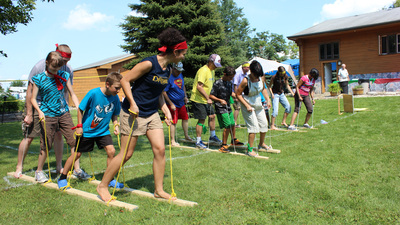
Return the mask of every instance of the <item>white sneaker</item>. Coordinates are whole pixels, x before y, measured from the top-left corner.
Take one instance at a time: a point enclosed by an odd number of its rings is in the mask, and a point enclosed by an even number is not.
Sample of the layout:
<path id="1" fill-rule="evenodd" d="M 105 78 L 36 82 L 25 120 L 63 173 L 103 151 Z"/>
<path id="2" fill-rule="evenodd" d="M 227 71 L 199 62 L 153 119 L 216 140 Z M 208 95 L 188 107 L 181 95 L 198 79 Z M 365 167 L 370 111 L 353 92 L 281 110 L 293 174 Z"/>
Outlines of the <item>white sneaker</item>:
<path id="1" fill-rule="evenodd" d="M 48 181 L 49 180 L 46 174 L 42 171 L 36 171 L 35 174 L 35 180 L 40 183 L 44 183 Z"/>
<path id="2" fill-rule="evenodd" d="M 288 125 L 288 130 L 296 130 L 296 127 L 294 125 L 290 125 L 289 127 Z"/>
<path id="3" fill-rule="evenodd" d="M 310 125 L 306 123 L 306 124 L 303 125 L 303 127 L 307 128 L 311 128 L 311 126 Z"/>
<path id="4" fill-rule="evenodd" d="M 79 179 L 84 180 L 90 179 L 92 177 L 86 173 L 83 169 L 80 169 L 79 173 L 78 171 L 77 173 L 74 169 L 73 174 L 73 175 Z"/>

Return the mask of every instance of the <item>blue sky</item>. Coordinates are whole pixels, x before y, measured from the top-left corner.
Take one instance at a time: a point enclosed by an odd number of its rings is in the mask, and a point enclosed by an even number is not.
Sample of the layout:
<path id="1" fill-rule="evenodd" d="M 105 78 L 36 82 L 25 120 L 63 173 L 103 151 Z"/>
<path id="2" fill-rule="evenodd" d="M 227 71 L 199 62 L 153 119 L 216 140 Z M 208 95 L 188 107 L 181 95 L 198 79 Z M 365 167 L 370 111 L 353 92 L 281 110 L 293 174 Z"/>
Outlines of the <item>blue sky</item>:
<path id="1" fill-rule="evenodd" d="M 111 57 L 125 54 L 119 46 L 124 44 L 123 40 L 122 29 L 118 26 L 131 11 L 127 4 L 138 4 L 140 0 L 119 0 L 115 1 L 97 0 L 57 0 L 53 3 L 49 3 L 38 0 L 36 9 L 33 13 L 34 19 L 26 26 L 18 25 L 18 32 L 4 36 L 0 34 L 0 49 L 8 54 L 8 58 L 0 57 L 0 81 L 9 80 L 26 79 L 32 67 L 40 60 L 46 57 L 49 52 L 55 50 L 55 43 L 68 44 L 72 50 L 72 58 L 69 63 L 74 69 L 85 65 Z M 306 0 L 302 1 L 294 0 L 235 0 L 238 7 L 242 8 L 246 18 L 250 21 L 250 28 L 256 28 L 256 32 L 267 31 L 288 36 L 292 35 L 325 20 L 342 17 L 377 11 L 390 4 L 395 0 Z M 7 86 L 7 82 L 2 82 L 3 87 Z"/>

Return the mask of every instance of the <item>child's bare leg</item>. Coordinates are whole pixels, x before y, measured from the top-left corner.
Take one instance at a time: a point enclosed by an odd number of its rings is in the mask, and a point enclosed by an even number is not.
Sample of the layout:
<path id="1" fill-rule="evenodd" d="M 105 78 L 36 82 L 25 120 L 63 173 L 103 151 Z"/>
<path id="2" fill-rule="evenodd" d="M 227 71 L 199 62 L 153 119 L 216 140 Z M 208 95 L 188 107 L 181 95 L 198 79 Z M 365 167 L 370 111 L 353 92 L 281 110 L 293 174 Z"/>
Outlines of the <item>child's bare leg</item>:
<path id="1" fill-rule="evenodd" d="M 122 148 L 119 154 L 112 159 L 110 163 L 109 163 L 101 181 L 101 182 L 97 187 L 97 191 L 103 201 L 107 202 L 111 199 L 111 195 L 108 190 L 108 186 L 110 182 L 118 171 L 121 165 L 122 159 L 124 163 L 130 159 L 134 151 L 134 149 L 136 145 L 138 137 L 137 136 L 131 137 L 125 158 L 125 160 L 124 158 L 124 154 L 129 138 L 127 135 L 121 135 L 121 148 Z"/>
<path id="2" fill-rule="evenodd" d="M 184 133 L 185 139 L 188 140 L 193 140 L 189 137 L 188 130 L 188 120 L 182 120 L 182 126 Z"/>
<path id="3" fill-rule="evenodd" d="M 176 125 L 177 124 L 171 124 L 170 128 L 171 138 L 171 142 L 172 146 L 176 146 L 179 145 L 176 141 L 175 139 Z"/>
<path id="4" fill-rule="evenodd" d="M 18 151 L 18 160 L 16 168 L 15 177 L 18 178 L 19 178 L 18 174 L 22 173 L 23 169 L 23 163 L 28 151 L 30 145 L 33 140 L 33 138 L 23 138 L 19 146 Z"/>
<path id="5" fill-rule="evenodd" d="M 177 199 L 175 197 L 171 199 L 171 195 L 167 193 L 163 190 L 163 183 L 165 168 L 165 154 L 164 133 L 162 129 L 154 129 L 152 130 L 148 130 L 146 134 L 149 140 L 152 147 L 154 156 L 153 161 L 153 170 L 155 187 L 154 196 L 160 198 L 175 200 Z"/>
<path id="6" fill-rule="evenodd" d="M 108 145 L 104 147 L 105 152 L 106 150 L 107 158 L 107 167 L 108 167 L 114 157 L 115 153 L 115 149 L 113 145 Z"/>

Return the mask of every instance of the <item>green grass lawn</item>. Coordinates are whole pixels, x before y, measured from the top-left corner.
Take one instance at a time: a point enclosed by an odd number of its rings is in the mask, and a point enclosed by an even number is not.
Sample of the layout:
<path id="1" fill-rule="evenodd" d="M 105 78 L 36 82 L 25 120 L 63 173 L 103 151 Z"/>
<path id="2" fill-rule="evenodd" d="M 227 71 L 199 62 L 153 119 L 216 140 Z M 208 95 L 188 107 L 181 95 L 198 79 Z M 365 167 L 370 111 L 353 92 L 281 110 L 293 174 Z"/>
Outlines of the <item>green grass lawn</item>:
<path id="1" fill-rule="evenodd" d="M 317 100 L 313 122 L 317 130 L 309 130 L 305 133 L 272 131 L 267 133 L 265 141 L 276 149 L 282 150 L 281 154 L 259 153 L 270 158 L 269 160 L 180 148 L 172 148 L 174 188 L 178 198 L 198 202 L 197 207 L 182 207 L 121 192 L 116 193 L 118 200 L 138 205 L 139 209 L 132 212 L 112 207 L 36 185 L 7 176 L 7 172 L 15 171 L 18 145 L 22 137 L 20 122 L 0 124 L 0 172 L 3 178 L 0 182 L 0 224 L 215 224 L 344 224 L 349 223 L 372 224 L 400 224 L 400 177 L 399 173 L 400 157 L 399 129 L 400 119 L 400 97 L 376 97 L 372 98 L 355 98 L 355 107 L 370 109 L 363 112 L 338 114 L 337 99 Z M 139 143 L 131 160 L 127 162 L 125 171 L 126 183 L 132 188 L 153 192 L 154 186 L 152 171 L 152 152 L 146 137 L 140 137 Z M 39 139 L 35 139 L 25 160 L 24 171 L 26 175 L 33 176 L 36 168 L 39 148 Z M 106 167 L 106 153 L 96 148 L 92 154 L 96 178 L 100 180 Z M 83 181 L 74 180 L 71 185 L 75 188 L 96 194 L 96 186 Z M 170 168 L 167 160 L 164 184 L 166 191 L 171 192 Z M 81 166 L 91 173 L 89 158 L 86 153 L 81 159 Z M 247 141 L 247 129 L 237 129 L 237 136 L 242 141 Z M 299 125 L 303 124 L 305 112 L 304 106 L 300 113 Z M 55 167 L 54 151 L 50 151 L 51 167 Z M 178 137 L 183 138 L 183 131 L 178 123 Z M 280 123 L 284 111 L 281 107 L 277 122 Z M 68 156 L 69 150 L 64 149 L 64 161 Z M 319 123 L 321 118 L 330 123 L 323 125 Z M 220 138 L 222 133 L 217 125 L 217 133 Z M 194 128 L 190 128 L 190 136 L 194 136 Z M 197 121 L 191 120 L 189 125 L 193 126 Z M 169 159 L 169 150 L 167 146 L 166 154 Z M 205 134 L 202 139 L 207 139 L 209 134 Z M 117 139 L 113 138 L 117 149 Z M 293 97 L 288 100 L 293 104 Z"/>

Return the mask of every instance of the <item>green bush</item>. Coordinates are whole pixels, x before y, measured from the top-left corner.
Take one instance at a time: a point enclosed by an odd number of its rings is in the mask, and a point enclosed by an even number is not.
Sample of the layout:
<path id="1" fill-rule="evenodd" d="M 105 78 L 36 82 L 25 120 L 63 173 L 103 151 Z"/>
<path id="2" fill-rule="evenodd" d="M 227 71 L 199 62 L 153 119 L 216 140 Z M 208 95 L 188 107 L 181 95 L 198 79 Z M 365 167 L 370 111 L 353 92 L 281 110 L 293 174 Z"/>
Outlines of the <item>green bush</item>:
<path id="1" fill-rule="evenodd" d="M 339 84 L 340 83 L 332 83 L 328 85 L 328 91 L 334 93 L 338 93 L 342 91 L 342 89 Z"/>

